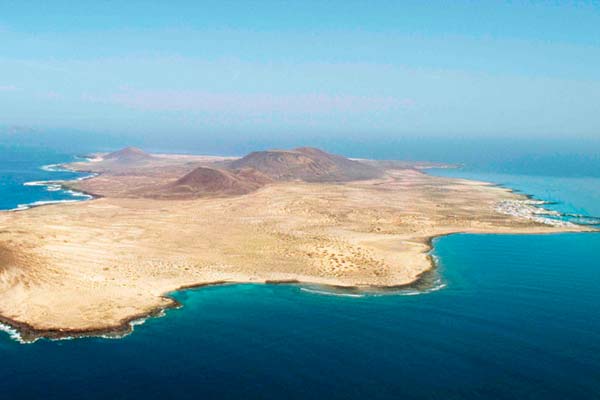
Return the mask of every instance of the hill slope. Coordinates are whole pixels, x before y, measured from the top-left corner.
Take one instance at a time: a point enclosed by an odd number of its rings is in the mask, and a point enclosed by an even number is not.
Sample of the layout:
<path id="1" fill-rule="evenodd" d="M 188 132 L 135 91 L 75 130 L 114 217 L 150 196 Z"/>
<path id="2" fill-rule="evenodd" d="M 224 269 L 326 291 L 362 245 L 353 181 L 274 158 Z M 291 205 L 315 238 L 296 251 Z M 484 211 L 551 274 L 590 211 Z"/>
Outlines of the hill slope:
<path id="1" fill-rule="evenodd" d="M 382 172 L 378 169 L 372 166 L 340 156 L 331 154 L 315 148 L 303 147 L 290 150 L 270 150 L 253 152 L 242 158 L 229 163 L 229 167 L 235 169 L 252 168 L 266 175 L 275 180 L 301 180 L 313 182 L 348 181 L 370 179 L 381 176 Z"/>
<path id="2" fill-rule="evenodd" d="M 128 147 L 108 154 L 103 157 L 103 160 L 108 161 L 125 164 L 137 163 L 143 161 L 151 160 L 155 158 L 151 155 L 138 148 L 132 147 Z"/>
<path id="3" fill-rule="evenodd" d="M 245 194 L 254 191 L 273 180 L 255 170 L 247 168 L 240 170 L 235 170 L 231 171 L 205 167 L 199 167 L 184 176 L 171 184 L 167 185 L 163 194 L 167 196 L 215 196 L 238 195 Z"/>

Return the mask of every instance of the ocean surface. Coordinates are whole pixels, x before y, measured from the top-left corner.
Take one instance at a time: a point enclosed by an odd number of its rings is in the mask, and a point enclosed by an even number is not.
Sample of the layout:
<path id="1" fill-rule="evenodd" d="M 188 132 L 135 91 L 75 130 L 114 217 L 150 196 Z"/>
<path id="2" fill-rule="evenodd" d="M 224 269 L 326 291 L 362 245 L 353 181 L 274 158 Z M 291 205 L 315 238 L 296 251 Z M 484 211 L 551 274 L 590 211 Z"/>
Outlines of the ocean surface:
<path id="1" fill-rule="evenodd" d="M 56 181 L 64 180 L 85 179 L 90 175 L 61 170 L 56 164 L 77 161 L 77 156 L 40 148 L 9 147 L 0 145 L 0 210 L 23 210 L 31 207 L 62 202 L 80 201 L 91 197 L 84 194 L 63 189 Z"/>
<path id="2" fill-rule="evenodd" d="M 514 399 L 600 399 L 600 233 L 542 235 L 453 235 L 435 240 L 434 254 L 440 265 L 426 285 L 388 295 L 359 295 L 355 293 L 334 293 L 319 288 L 290 285 L 236 285 L 202 288 L 173 294 L 185 306 L 135 327 L 133 334 L 121 339 L 94 338 L 21 344 L 0 332 L 0 394 L 6 399 L 253 398 L 297 398 Z M 600 178 L 509 175 L 491 171 L 447 170 L 430 172 L 495 182 L 553 203 L 545 206 L 566 214 L 565 218 L 593 225 L 600 214 Z M 0 209 L 13 209 L 41 201 L 78 200 L 72 194 L 49 186 L 23 186 L 27 182 L 82 177 L 71 173 L 42 170 L 39 166 L 73 160 L 73 155 L 48 151 L 0 147 Z"/>

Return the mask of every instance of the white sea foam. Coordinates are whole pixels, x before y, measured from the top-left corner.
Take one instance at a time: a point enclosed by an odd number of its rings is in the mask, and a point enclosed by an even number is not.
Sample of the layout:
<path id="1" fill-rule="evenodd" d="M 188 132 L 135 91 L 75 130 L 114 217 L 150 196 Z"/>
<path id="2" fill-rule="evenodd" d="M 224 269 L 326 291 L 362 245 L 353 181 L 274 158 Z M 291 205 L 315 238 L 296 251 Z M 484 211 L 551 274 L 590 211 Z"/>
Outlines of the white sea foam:
<path id="1" fill-rule="evenodd" d="M 314 294 L 331 296 L 346 297 L 352 297 L 357 298 L 364 297 L 367 295 L 365 294 L 345 293 L 330 291 L 323 290 L 319 290 L 307 288 L 300 288 L 300 290 L 306 292 Z"/>
<path id="2" fill-rule="evenodd" d="M 99 175 L 100 174 L 94 173 L 92 173 L 87 175 L 73 179 L 73 180 L 77 181 L 81 181 L 93 178 Z"/>
<path id="3" fill-rule="evenodd" d="M 448 285 L 445 283 L 441 281 L 443 280 L 439 279 L 437 279 L 433 286 L 425 290 L 419 292 L 419 294 L 423 294 L 435 292 L 440 290 L 446 287 Z"/>
<path id="4" fill-rule="evenodd" d="M 344 297 L 352 297 L 357 298 L 366 297 L 389 296 L 389 295 L 406 296 L 422 295 L 438 291 L 446 287 L 446 283 L 444 283 L 440 277 L 433 282 L 432 286 L 422 290 L 413 288 L 392 290 L 372 291 L 373 292 L 366 291 L 362 293 L 347 293 L 335 291 L 334 290 L 330 291 L 323 289 L 318 289 L 303 287 L 299 290 L 313 294 L 322 295 Z"/>
<path id="5" fill-rule="evenodd" d="M 26 182 L 22 185 L 27 186 L 44 186 L 50 184 L 55 181 L 32 181 L 30 182 Z"/>
<path id="6" fill-rule="evenodd" d="M 27 186 L 38 186 L 45 187 L 47 191 L 53 192 L 62 190 L 62 182 L 60 181 L 53 180 L 49 180 L 47 181 L 36 181 L 26 182 L 22 185 Z"/>
<path id="7" fill-rule="evenodd" d="M 48 164 L 50 165 L 45 165 L 41 167 L 40 168 L 45 171 L 51 172 L 55 172 L 66 171 L 62 165 L 63 164 Z"/>
<path id="8" fill-rule="evenodd" d="M 136 326 L 144 325 L 150 318 L 161 318 L 166 316 L 166 311 L 163 309 L 155 315 L 143 317 L 133 320 L 129 322 L 130 330 L 127 332 L 120 334 L 110 334 L 98 335 L 95 337 L 100 337 L 104 339 L 120 339 L 130 335 L 134 332 Z"/>
<path id="9" fill-rule="evenodd" d="M 28 205 L 18 205 L 18 206 L 12 209 L 7 210 L 12 212 L 16 211 L 22 211 L 26 210 L 30 208 Z"/>
<path id="10" fill-rule="evenodd" d="M 431 285 L 431 286 L 424 289 L 415 289 L 411 288 L 405 289 L 400 289 L 396 291 L 392 291 L 383 294 L 389 295 L 412 296 L 419 295 L 423 295 L 439 291 L 447 286 L 447 284 L 443 282 L 441 278 L 437 278 Z"/>
<path id="11" fill-rule="evenodd" d="M 65 199 L 63 200 L 58 200 L 38 201 L 21 205 L 18 206 L 21 207 L 26 207 L 24 206 L 33 207 L 37 207 L 45 205 L 59 204 L 64 203 L 72 203 L 77 202 L 80 200 L 69 199 Z"/>
<path id="12" fill-rule="evenodd" d="M 72 190 L 66 190 L 65 192 L 74 197 L 81 197 L 87 199 L 92 199 L 93 197 L 93 196 L 88 194 Z M 81 200 L 76 200 L 79 201 Z"/>
<path id="13" fill-rule="evenodd" d="M 8 210 L 11 211 L 23 211 L 35 207 L 54 204 L 65 203 L 70 203 L 93 199 L 93 196 L 88 194 L 70 189 L 64 189 L 63 185 L 65 181 L 57 180 L 47 180 L 43 181 L 32 181 L 23 183 L 24 186 L 35 187 L 45 187 L 48 192 L 57 192 L 62 191 L 74 198 L 72 199 L 54 200 L 44 201 L 40 201 L 24 204 L 20 204 L 15 208 Z M 42 170 L 53 172 L 73 172 L 66 169 L 61 168 L 62 164 L 52 164 L 41 167 Z M 94 173 L 72 179 L 72 181 L 82 181 L 96 177 L 99 174 Z"/>
<path id="14" fill-rule="evenodd" d="M 32 343 L 34 341 L 25 341 L 18 330 L 8 325 L 1 323 L 0 324 L 0 331 L 4 332 L 8 334 L 10 338 L 22 344 Z"/>
<path id="15" fill-rule="evenodd" d="M 120 334 L 87 335 L 66 336 L 55 338 L 49 338 L 46 340 L 55 341 L 63 341 L 74 340 L 82 338 L 99 337 L 105 339 L 120 339 L 132 334 L 136 326 L 143 325 L 149 318 L 160 318 L 165 316 L 166 314 L 165 310 L 160 310 L 160 312 L 153 316 L 148 316 L 133 320 L 129 322 L 130 327 L 130 331 Z M 8 334 L 10 338 L 22 344 L 30 344 L 42 339 L 37 337 L 29 340 L 24 340 L 18 330 L 8 325 L 0 323 L 0 331 Z"/>
<path id="16" fill-rule="evenodd" d="M 83 200 L 73 199 L 66 199 L 62 200 L 58 200 L 40 201 L 24 204 L 20 204 L 15 208 L 8 210 L 11 211 L 24 211 L 31 208 L 49 205 L 65 203 L 73 203 L 82 201 Z"/>

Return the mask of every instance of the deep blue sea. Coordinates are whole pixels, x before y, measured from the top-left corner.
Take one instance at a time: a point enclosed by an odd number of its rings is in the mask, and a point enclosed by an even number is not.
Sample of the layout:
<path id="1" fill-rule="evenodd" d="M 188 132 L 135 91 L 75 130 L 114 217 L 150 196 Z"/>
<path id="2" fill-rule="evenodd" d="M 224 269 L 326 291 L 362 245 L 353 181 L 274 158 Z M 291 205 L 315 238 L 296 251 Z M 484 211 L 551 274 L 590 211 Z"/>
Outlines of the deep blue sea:
<path id="1" fill-rule="evenodd" d="M 402 295 L 369 295 L 361 297 L 316 294 L 296 285 L 234 285 L 196 289 L 173 294 L 185 306 L 136 327 L 134 333 L 122 339 L 91 338 L 66 341 L 44 341 L 23 345 L 0 333 L 0 397 L 8 399 L 117 399 L 283 398 L 526 399 L 600 399 L 600 233 L 541 235 L 453 235 L 436 240 L 434 253 L 439 260 L 438 273 L 446 287 L 425 293 L 410 290 Z M 575 217 L 600 215 L 600 178 L 509 175 L 489 171 L 445 170 L 431 173 L 475 178 L 498 183 L 555 203 L 547 206 Z M 22 186 L 26 182 L 73 177 L 67 173 L 41 170 L 39 166 L 72 160 L 72 155 L 42 150 L 0 148 L 0 209 L 10 209 L 38 201 L 73 199 L 71 194 L 38 186 Z"/>
<path id="2" fill-rule="evenodd" d="M 64 190 L 58 185 L 51 181 L 77 179 L 86 178 L 86 174 L 75 173 L 58 169 L 56 164 L 78 160 L 76 156 L 46 149 L 35 148 L 9 147 L 0 145 L 0 210 L 20 210 L 28 207 L 59 202 L 83 200 L 90 197 L 82 194 Z"/>

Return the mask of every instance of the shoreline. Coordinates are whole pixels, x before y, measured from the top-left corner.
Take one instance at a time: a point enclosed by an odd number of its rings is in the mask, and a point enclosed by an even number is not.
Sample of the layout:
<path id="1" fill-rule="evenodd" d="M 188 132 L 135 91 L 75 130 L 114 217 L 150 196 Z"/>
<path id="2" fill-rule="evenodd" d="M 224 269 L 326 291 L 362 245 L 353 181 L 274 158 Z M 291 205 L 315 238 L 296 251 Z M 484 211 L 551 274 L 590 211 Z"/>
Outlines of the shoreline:
<path id="1" fill-rule="evenodd" d="M 333 289 L 326 294 L 335 294 L 335 290 L 351 294 L 370 295 L 385 293 L 392 295 L 394 291 L 403 290 L 414 288 L 417 294 L 427 294 L 433 285 L 428 284 L 423 288 L 418 285 L 438 268 L 437 260 L 431 253 L 434 249 L 434 241 L 438 239 L 455 233 L 431 236 L 427 241 L 427 258 L 430 264 L 429 268 L 418 274 L 413 281 L 405 284 L 388 286 L 382 285 L 341 285 L 304 281 L 300 279 L 290 279 L 255 281 L 250 280 L 244 281 L 235 281 L 221 280 L 184 285 L 164 293 L 160 297 L 169 301 L 168 306 L 159 306 L 145 312 L 139 313 L 123 320 L 117 326 L 82 329 L 39 329 L 28 323 L 22 322 L 0 315 L 0 330 L 8 334 L 11 339 L 21 344 L 32 344 L 42 339 L 54 341 L 88 338 L 121 339 L 133 333 L 135 326 L 142 325 L 149 319 L 163 317 L 168 310 L 183 308 L 184 304 L 173 298 L 173 294 L 186 291 L 199 289 L 205 287 L 243 285 L 247 284 L 305 286 L 309 290 L 311 285 L 324 289 Z M 323 294 L 314 292 L 315 295 Z"/>
<path id="2" fill-rule="evenodd" d="M 562 222 L 569 226 L 576 226 L 591 227 L 590 232 L 594 232 L 600 230 L 600 217 L 590 215 L 566 213 L 559 211 L 546 208 L 543 205 L 557 205 L 559 203 L 542 199 L 532 194 L 527 193 L 519 189 L 513 188 L 504 183 L 500 183 L 461 177 L 456 177 L 441 175 L 430 174 L 431 176 L 465 180 L 484 183 L 492 187 L 500 188 L 516 195 L 526 197 L 522 202 L 532 201 L 531 206 L 543 212 L 535 214 L 543 218 L 548 215 L 552 215 L 565 218 L 576 218 L 582 220 L 594 221 L 592 222 L 574 222 L 567 220 L 554 219 L 550 218 L 545 218 L 553 222 Z M 465 166 L 461 165 L 453 169 L 460 170 Z M 450 168 L 442 168 L 435 167 L 427 169 L 452 169 Z M 547 225 L 555 225 L 551 223 Z M 426 174 L 427 172 L 424 168 Z"/>
<path id="3" fill-rule="evenodd" d="M 172 308 L 179 308 L 184 306 L 171 295 L 175 293 L 210 286 L 248 284 L 313 286 L 325 289 L 332 289 L 331 295 L 337 290 L 347 293 L 367 295 L 377 293 L 386 293 L 414 288 L 416 294 L 428 293 L 428 289 L 434 287 L 434 282 L 427 282 L 428 277 L 438 269 L 439 263 L 432 253 L 435 246 L 435 241 L 443 237 L 456 234 L 548 234 L 561 233 L 557 231 L 540 232 L 536 231 L 524 232 L 481 232 L 466 229 L 422 237 L 425 248 L 418 255 L 425 255 L 429 265 L 427 269 L 422 270 L 409 282 L 398 285 L 358 285 L 330 284 L 337 279 L 331 276 L 321 280 L 327 283 L 319 283 L 319 276 L 312 276 L 296 273 L 287 273 L 292 276 L 296 275 L 300 278 L 254 280 L 257 279 L 250 274 L 239 279 L 240 275 L 234 280 L 219 280 L 194 283 L 180 286 L 172 290 L 166 291 L 156 297 L 165 300 L 169 303 L 154 307 L 127 317 L 108 327 L 95 327 L 80 329 L 37 329 L 33 324 L 22 322 L 0 315 L 0 330 L 6 331 L 10 337 L 22 343 L 32 343 L 43 338 L 51 340 L 60 340 L 90 337 L 121 338 L 133 332 L 135 326 L 142 324 L 149 318 L 159 317 Z M 69 169 L 66 164 L 53 164 L 54 169 L 58 166 L 67 171 L 92 174 L 78 179 L 66 181 L 45 181 L 35 182 L 42 186 L 44 182 L 53 185 L 61 184 L 61 188 L 71 190 L 68 184 L 100 176 L 98 172 Z M 523 202 L 533 200 L 548 204 L 530 195 L 524 194 L 500 184 L 475 181 L 468 179 L 458 178 L 465 181 L 482 183 L 488 186 L 497 187 L 525 198 L 522 200 L 513 200 Z M 571 224 L 571 227 L 582 227 L 581 232 L 598 232 L 594 227 L 578 224 Z M 30 206 L 17 211 L 23 211 L 32 208 L 55 203 L 45 203 Z M 91 196 L 88 200 L 92 200 L 104 197 L 82 192 L 84 195 Z M 72 202 L 82 202 L 87 200 L 62 200 L 57 203 Z M 569 226 L 555 226 L 556 230 L 561 227 L 568 230 Z M 514 217 L 524 218 L 523 216 L 508 214 Z M 543 207 L 535 207 L 545 211 Z"/>
<path id="4" fill-rule="evenodd" d="M 149 319 L 164 317 L 169 310 L 184 308 L 185 304 L 174 298 L 173 294 L 207 287 L 245 285 L 281 285 L 298 286 L 301 290 L 314 295 L 330 295 L 344 297 L 365 297 L 379 295 L 417 295 L 428 294 L 444 288 L 446 285 L 441 278 L 431 282 L 423 282 L 439 269 L 439 260 L 431 253 L 435 248 L 435 241 L 450 236 L 459 235 L 549 235 L 591 233 L 600 233 L 598 230 L 571 232 L 519 233 L 483 233 L 457 232 L 433 236 L 429 238 L 427 256 L 431 267 L 421 272 L 412 282 L 399 285 L 339 285 L 291 279 L 256 281 L 249 280 L 245 281 L 239 280 L 235 281 L 221 280 L 185 285 L 164 293 L 160 297 L 169 301 L 169 305 L 156 307 L 145 312 L 139 313 L 123 320 L 117 326 L 82 329 L 39 329 L 27 323 L 17 321 L 0 314 L 0 330 L 8 334 L 11 339 L 21 344 L 31 344 L 43 339 L 54 341 L 88 338 L 119 339 L 126 337 L 134 332 L 135 326 L 142 325 Z M 409 290 L 414 288 L 414 292 L 400 293 L 397 292 Z"/>
<path id="5" fill-rule="evenodd" d="M 168 310 L 183 308 L 184 304 L 173 298 L 173 294 L 206 287 L 244 285 L 269 285 L 312 286 L 326 289 L 333 289 L 327 294 L 335 294 L 335 290 L 347 293 L 365 295 L 386 294 L 395 295 L 391 292 L 413 288 L 420 294 L 427 294 L 429 289 L 415 288 L 427 275 L 437 269 L 437 264 L 433 256 L 428 256 L 432 266 L 419 274 L 415 280 L 407 284 L 388 286 L 366 285 L 337 285 L 303 281 L 298 279 L 266 280 L 261 282 L 248 280 L 244 281 L 232 281 L 222 280 L 185 285 L 162 294 L 161 298 L 167 299 L 170 303 L 166 306 L 160 306 L 124 319 L 117 326 L 82 329 L 39 329 L 27 323 L 22 322 L 0 315 L 0 331 L 6 332 L 10 338 L 22 344 L 32 344 L 42 339 L 54 341 L 65 340 L 72 340 L 82 338 L 92 338 L 119 339 L 125 337 L 134 332 L 134 327 L 143 324 L 149 319 L 163 317 Z M 432 246 L 427 253 L 433 251 Z M 439 237 L 450 236 L 448 235 L 440 235 Z"/>
<path id="6" fill-rule="evenodd" d="M 91 171 L 79 171 L 72 169 L 66 168 L 67 163 L 60 163 L 58 164 L 50 164 L 41 166 L 40 169 L 47 172 L 69 172 L 81 174 L 88 174 L 74 179 L 64 180 L 52 180 L 32 181 L 24 182 L 22 186 L 41 187 L 45 187 L 48 192 L 62 192 L 68 194 L 72 198 L 56 200 L 38 200 L 33 202 L 22 204 L 18 204 L 15 208 L 0 210 L 0 212 L 21 212 L 30 209 L 50 205 L 73 203 L 92 200 L 103 197 L 81 190 L 74 190 L 68 183 L 80 182 L 98 177 L 101 174 Z"/>

